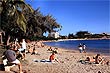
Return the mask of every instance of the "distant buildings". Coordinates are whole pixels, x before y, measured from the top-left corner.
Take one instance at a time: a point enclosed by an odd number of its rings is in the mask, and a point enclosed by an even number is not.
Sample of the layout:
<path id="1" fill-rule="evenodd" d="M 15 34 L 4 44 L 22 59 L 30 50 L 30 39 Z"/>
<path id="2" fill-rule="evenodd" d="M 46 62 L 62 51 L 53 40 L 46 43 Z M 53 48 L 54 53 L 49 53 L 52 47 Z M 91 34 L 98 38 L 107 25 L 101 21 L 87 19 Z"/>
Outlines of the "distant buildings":
<path id="1" fill-rule="evenodd" d="M 59 33 L 54 31 L 54 32 L 49 33 L 48 36 L 49 38 L 53 38 L 66 39 L 110 39 L 110 34 L 108 33 L 94 34 L 90 33 L 87 31 L 80 31 L 75 34 L 76 35 L 70 34 L 68 36 L 64 36 L 60 35 L 59 37 Z"/>
<path id="2" fill-rule="evenodd" d="M 103 33 L 100 35 L 104 36 L 102 37 L 103 39 L 110 38 L 110 33 Z"/>
<path id="3" fill-rule="evenodd" d="M 52 32 L 48 34 L 48 37 L 57 38 L 59 38 L 59 33 L 57 32 Z"/>

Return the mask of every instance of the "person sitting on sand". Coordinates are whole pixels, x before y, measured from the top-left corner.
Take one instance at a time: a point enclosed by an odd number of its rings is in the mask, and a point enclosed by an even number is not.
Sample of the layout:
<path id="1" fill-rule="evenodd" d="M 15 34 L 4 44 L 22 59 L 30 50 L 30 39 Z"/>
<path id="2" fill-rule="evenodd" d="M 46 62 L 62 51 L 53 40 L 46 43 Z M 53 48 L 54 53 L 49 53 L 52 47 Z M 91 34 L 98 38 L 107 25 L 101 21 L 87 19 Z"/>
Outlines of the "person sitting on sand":
<path id="1" fill-rule="evenodd" d="M 41 41 L 41 48 L 43 48 L 45 46 Z"/>
<path id="2" fill-rule="evenodd" d="M 19 53 L 21 56 L 21 57 L 23 61 L 25 57 L 24 56 L 25 51 L 24 50 L 22 47 L 21 43 L 20 46 L 19 50 L 18 48 Z"/>
<path id="3" fill-rule="evenodd" d="M 28 46 L 28 52 L 25 54 L 30 53 L 34 52 L 33 51 L 33 50 L 31 46 Z"/>
<path id="4" fill-rule="evenodd" d="M 58 63 L 58 59 L 56 57 L 55 52 L 51 52 L 53 53 L 51 54 L 49 59 L 52 63 L 53 62 L 57 61 Z"/>
<path id="5" fill-rule="evenodd" d="M 35 44 L 32 52 L 31 55 L 35 55 L 38 54 L 37 50 L 35 48 Z"/>
<path id="6" fill-rule="evenodd" d="M 95 59 L 95 63 L 97 64 L 101 63 L 102 59 L 103 58 L 99 55 L 101 54 L 98 54 L 94 57 L 92 58 Z"/>
<path id="7" fill-rule="evenodd" d="M 58 48 L 54 47 L 56 48 L 52 51 L 56 54 L 58 53 Z"/>
<path id="8" fill-rule="evenodd" d="M 51 47 L 46 50 L 48 51 L 52 51 L 52 47 Z"/>
<path id="9" fill-rule="evenodd" d="M 20 73 L 24 73 L 22 71 L 22 65 L 18 59 L 16 59 L 16 53 L 14 51 L 14 47 L 12 46 L 8 48 L 7 49 L 4 54 L 9 63 L 18 65 Z"/>

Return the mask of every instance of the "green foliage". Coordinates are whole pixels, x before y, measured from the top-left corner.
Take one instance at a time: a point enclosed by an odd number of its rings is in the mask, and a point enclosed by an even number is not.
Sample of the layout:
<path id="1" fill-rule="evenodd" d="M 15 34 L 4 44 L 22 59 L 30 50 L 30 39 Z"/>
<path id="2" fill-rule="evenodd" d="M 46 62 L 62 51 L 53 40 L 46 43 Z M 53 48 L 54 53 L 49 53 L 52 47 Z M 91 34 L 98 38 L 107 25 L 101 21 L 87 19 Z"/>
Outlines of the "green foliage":
<path id="1" fill-rule="evenodd" d="M 41 37 L 44 35 L 42 34 L 48 32 L 57 31 L 54 29 L 59 28 L 60 28 L 60 26 L 52 16 L 48 15 L 46 15 L 46 16 L 41 13 L 39 9 L 41 8 L 36 9 L 33 13 L 29 14 L 31 13 L 27 10 L 25 15 L 26 15 L 27 20 L 28 18 L 27 30 L 27 32 L 28 30 L 27 35 L 31 35 Z"/>
<path id="2" fill-rule="evenodd" d="M 6 0 L 4 0 L 0 3 L 2 3 L 2 8 L 3 8 L 1 12 L 1 16 L 4 17 L 0 19 L 3 20 L 1 22 L 1 26 L 2 30 L 4 30 L 6 32 L 11 32 L 12 29 L 18 27 L 23 31 L 25 32 L 26 30 L 26 26 L 25 28 L 26 22 L 24 15 L 22 14 L 23 6 L 25 3 L 23 1 L 9 0 L 4 1 Z M 11 29 L 7 29 L 9 30 L 6 29 L 10 27 L 11 25 Z"/>
<path id="3" fill-rule="evenodd" d="M 24 0 L 4 0 L 0 1 L 0 17 L 2 17 L 1 20 L 1 26 L 0 26 L 3 31 L 5 31 L 7 38 L 10 34 L 11 37 L 19 38 L 24 37 L 30 38 L 31 37 L 33 39 L 37 39 L 35 38 L 33 37 L 43 37 L 43 33 L 48 32 L 55 31 L 59 31 L 61 28 L 61 26 L 57 23 L 55 18 L 53 17 L 51 16 L 53 15 L 44 15 L 40 12 L 39 8 L 35 10 L 28 4 L 25 4 Z"/>
<path id="4" fill-rule="evenodd" d="M 68 39 L 70 39 L 74 38 L 74 35 L 73 34 L 69 34 L 68 37 Z"/>
<path id="5" fill-rule="evenodd" d="M 76 36 L 79 38 L 86 38 L 88 35 L 92 35 L 87 31 L 80 31 L 76 33 Z"/>
<path id="6" fill-rule="evenodd" d="M 23 14 L 19 11 L 16 12 L 18 12 L 17 15 L 18 13 L 17 23 L 21 30 L 23 30 L 26 34 L 26 20 Z"/>
<path id="7" fill-rule="evenodd" d="M 78 31 L 78 33 L 77 31 L 75 35 L 71 34 L 68 34 L 68 39 L 86 39 L 99 38 L 110 38 L 110 35 L 105 33 L 99 34 L 92 34 L 87 31 Z M 61 37 L 62 38 L 66 39 L 67 38 Z"/>
<path id="8" fill-rule="evenodd" d="M 32 36 L 27 38 L 28 39 L 30 39 L 32 41 L 45 40 L 57 40 L 59 39 L 55 38 L 50 37 L 52 38 L 48 37 L 43 36 L 43 37 Z"/>

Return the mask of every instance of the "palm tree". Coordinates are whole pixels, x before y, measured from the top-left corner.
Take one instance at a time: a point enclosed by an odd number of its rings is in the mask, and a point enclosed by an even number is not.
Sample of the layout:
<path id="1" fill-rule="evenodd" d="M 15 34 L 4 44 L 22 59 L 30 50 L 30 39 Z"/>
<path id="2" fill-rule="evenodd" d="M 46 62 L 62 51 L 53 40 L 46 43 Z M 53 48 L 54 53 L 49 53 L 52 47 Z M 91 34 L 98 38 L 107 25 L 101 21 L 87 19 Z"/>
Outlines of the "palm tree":
<path id="1" fill-rule="evenodd" d="M 49 33 L 53 31 L 57 31 L 61 30 L 61 28 L 62 26 L 56 22 L 56 20 L 52 15 L 48 15 L 44 17 L 46 18 L 44 25 L 49 29 L 48 31 Z M 58 30 L 54 30 L 57 28 L 58 28 Z"/>
<path id="2" fill-rule="evenodd" d="M 31 36 L 36 36 L 41 37 L 44 35 L 42 34 L 46 32 L 57 31 L 54 29 L 62 27 L 57 23 L 55 18 L 52 17 L 52 15 L 48 15 L 44 16 L 39 10 L 41 8 L 35 9 L 37 10 L 32 9 L 30 5 L 26 4 L 25 4 L 24 0 L 3 0 L 1 1 L 0 2 L 0 12 L 1 22 L 1 26 L 0 26 L 3 31 L 5 31 L 6 34 L 5 37 L 6 40 L 5 40 L 5 44 L 7 44 L 6 42 L 9 41 L 10 37 L 10 35 L 13 37 L 21 37 L 26 36 L 30 37 Z"/>
<path id="3" fill-rule="evenodd" d="M 30 5 L 25 4 L 24 0 L 4 0 L 0 1 L 0 10 L 1 24 L 1 29 L 5 31 L 6 35 L 5 36 L 7 42 L 10 35 L 14 35 L 10 33 L 16 33 L 17 34 L 19 30 L 25 33 L 26 33 L 26 27 L 27 21 L 23 13 L 27 8 L 30 9 L 31 12 L 35 11 L 29 6 Z M 5 43 L 7 44 L 6 41 Z"/>

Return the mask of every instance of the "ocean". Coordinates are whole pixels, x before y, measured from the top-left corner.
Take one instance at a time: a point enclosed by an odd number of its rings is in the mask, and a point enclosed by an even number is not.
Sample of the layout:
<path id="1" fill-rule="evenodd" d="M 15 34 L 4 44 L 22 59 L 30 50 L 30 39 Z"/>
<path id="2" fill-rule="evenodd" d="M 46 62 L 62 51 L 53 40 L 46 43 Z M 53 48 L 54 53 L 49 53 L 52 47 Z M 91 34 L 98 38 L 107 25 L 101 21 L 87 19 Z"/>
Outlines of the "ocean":
<path id="1" fill-rule="evenodd" d="M 101 53 L 99 54 L 109 55 L 110 57 L 110 39 L 103 39 L 99 40 L 70 40 L 62 41 L 48 42 L 43 43 L 50 46 L 52 46 L 62 48 L 74 50 L 78 50 L 78 46 L 81 42 L 83 45 L 83 42 L 86 46 L 86 51 L 88 52 Z"/>

